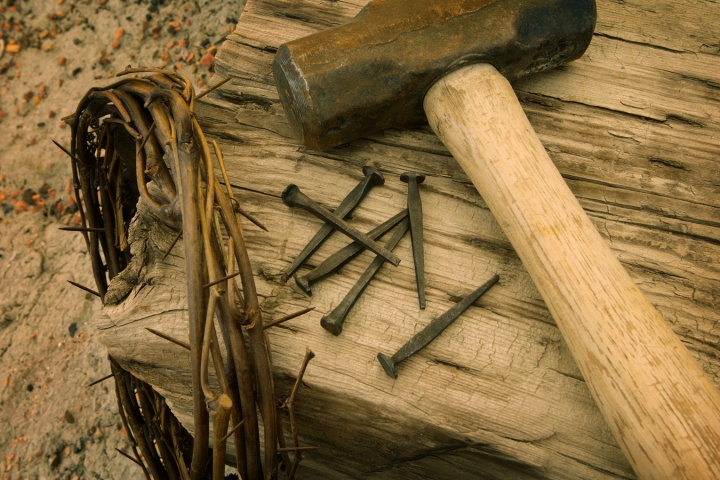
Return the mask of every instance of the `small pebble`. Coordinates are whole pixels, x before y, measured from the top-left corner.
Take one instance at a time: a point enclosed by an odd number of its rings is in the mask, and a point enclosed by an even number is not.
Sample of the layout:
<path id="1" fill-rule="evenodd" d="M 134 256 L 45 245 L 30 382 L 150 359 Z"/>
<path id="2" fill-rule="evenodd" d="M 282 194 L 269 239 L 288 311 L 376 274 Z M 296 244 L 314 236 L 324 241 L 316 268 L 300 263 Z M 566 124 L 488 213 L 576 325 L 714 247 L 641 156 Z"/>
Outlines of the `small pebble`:
<path id="1" fill-rule="evenodd" d="M 64 418 L 67 423 L 70 424 L 74 424 L 75 422 L 75 418 L 73 414 L 68 410 L 66 410 L 64 414 Z"/>

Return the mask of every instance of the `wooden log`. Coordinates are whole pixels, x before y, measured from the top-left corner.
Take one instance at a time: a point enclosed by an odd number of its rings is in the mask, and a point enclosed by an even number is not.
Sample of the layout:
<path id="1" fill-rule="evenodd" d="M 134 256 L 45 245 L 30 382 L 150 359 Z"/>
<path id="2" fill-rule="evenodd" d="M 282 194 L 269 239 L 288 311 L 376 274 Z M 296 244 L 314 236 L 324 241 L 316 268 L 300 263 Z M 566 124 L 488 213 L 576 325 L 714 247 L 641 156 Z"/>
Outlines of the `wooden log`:
<path id="1" fill-rule="evenodd" d="M 275 49 L 285 41 L 342 23 L 356 14 L 367 1 L 249 0 L 233 33 L 217 54 L 217 76 L 236 77 L 196 105 L 197 117 L 208 135 L 219 142 L 229 167 L 230 181 L 242 205 L 269 228 L 269 234 L 247 225 L 247 245 L 254 264 L 265 319 L 276 318 L 311 305 L 314 312 L 269 331 L 279 398 L 288 394 L 308 345 L 316 352 L 295 403 L 302 443 L 322 448 L 307 454 L 299 472 L 307 477 L 342 478 L 628 478 L 634 475 L 607 427 L 538 292 L 497 223 L 456 162 L 427 127 L 411 131 L 386 131 L 323 153 L 305 150 L 292 136 L 274 88 L 270 65 Z M 713 27 L 720 22 L 720 7 L 710 2 L 640 0 L 633 3 L 599 0 L 597 32 L 585 56 L 569 65 L 514 85 L 523 107 L 545 148 L 594 224 L 635 281 L 697 359 L 716 385 L 720 385 L 720 185 L 716 171 L 720 150 L 719 50 Z M 280 283 L 281 273 L 321 224 L 313 216 L 284 206 L 278 196 L 292 182 L 313 198 L 333 209 L 362 176 L 361 167 L 369 163 L 385 173 L 386 184 L 373 190 L 354 213 L 351 223 L 365 232 L 405 207 L 405 185 L 398 177 L 404 171 L 419 171 L 428 177 L 420 188 L 424 214 L 427 309 L 418 309 L 409 236 L 396 247 L 402 261 L 396 269 L 386 264 L 353 308 L 338 338 L 321 329 L 319 319 L 339 303 L 373 256 L 365 254 L 313 288 L 313 297 L 306 297 L 292 282 Z M 109 287 L 121 290 L 97 320 L 102 340 L 121 365 L 160 390 L 183 425 L 192 427 L 188 352 L 144 330 L 149 326 L 186 341 L 188 333 L 182 245 L 178 244 L 164 262 L 159 261 L 175 234 L 156 219 L 138 216 L 131 239 L 136 254 L 132 265 Z M 378 352 L 392 353 L 412 335 L 497 271 L 502 280 L 427 348 L 401 365 L 398 380 L 387 378 L 375 357 Z M 335 233 L 309 262 L 304 273 L 347 242 Z"/>

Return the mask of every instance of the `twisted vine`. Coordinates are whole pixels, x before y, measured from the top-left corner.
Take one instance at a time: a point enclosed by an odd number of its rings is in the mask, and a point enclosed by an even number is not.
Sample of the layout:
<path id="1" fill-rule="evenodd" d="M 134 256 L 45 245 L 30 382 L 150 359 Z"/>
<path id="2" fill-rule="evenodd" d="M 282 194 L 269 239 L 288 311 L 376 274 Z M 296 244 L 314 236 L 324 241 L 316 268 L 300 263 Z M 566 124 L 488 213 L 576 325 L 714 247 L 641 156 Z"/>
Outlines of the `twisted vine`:
<path id="1" fill-rule="evenodd" d="M 313 354 L 308 350 L 294 390 L 288 400 L 279 404 L 274 393 L 271 354 L 265 331 L 270 324 L 264 323 L 240 217 L 243 212 L 230 187 L 222 154 L 216 142 L 208 143 L 193 112 L 196 96 L 191 83 L 185 77 L 161 69 L 129 68 L 118 74 L 122 79 L 106 87 L 90 89 L 81 100 L 75 113 L 64 120 L 71 126 L 72 145 L 67 152 L 71 159 L 76 200 L 81 207 L 81 231 L 89 252 L 98 295 L 104 300 L 111 280 L 126 268 L 131 258 L 127 232 L 139 201 L 144 202 L 170 223 L 177 225 L 184 246 L 189 320 L 189 342 L 167 338 L 189 348 L 192 379 L 194 438 L 190 437 L 167 408 L 162 397 L 111 359 L 122 420 L 131 439 L 135 456 L 147 478 L 192 479 L 224 479 L 226 441 L 233 436 L 238 472 L 242 479 L 276 479 L 281 467 L 292 479 L 304 451 L 313 447 L 299 447 L 292 405 L 303 372 Z M 287 447 L 279 408 L 287 408 L 290 418 L 292 447 Z M 220 388 L 214 391 L 207 380 L 211 362 Z M 224 180 L 225 190 L 216 176 L 213 154 Z M 218 328 L 224 338 L 225 352 L 221 351 Z M 210 426 L 212 422 L 214 438 L 210 449 Z"/>

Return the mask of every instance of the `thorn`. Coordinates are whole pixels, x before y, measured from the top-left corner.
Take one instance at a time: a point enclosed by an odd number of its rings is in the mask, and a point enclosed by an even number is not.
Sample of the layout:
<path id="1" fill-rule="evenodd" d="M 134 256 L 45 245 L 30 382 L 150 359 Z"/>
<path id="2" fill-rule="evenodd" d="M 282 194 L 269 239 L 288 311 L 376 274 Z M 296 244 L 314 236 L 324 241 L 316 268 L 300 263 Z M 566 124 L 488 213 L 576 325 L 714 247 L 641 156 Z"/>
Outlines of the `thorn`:
<path id="1" fill-rule="evenodd" d="M 216 141 L 214 139 L 212 142 L 214 150 L 220 166 L 223 178 L 228 194 L 234 212 L 239 213 L 261 229 L 267 232 L 269 231 L 264 225 L 247 212 L 242 209 L 233 194 L 230 182 L 222 153 Z"/>
<path id="2" fill-rule="evenodd" d="M 70 284 L 93 295 L 98 297 L 102 297 L 101 294 L 91 289 L 73 281 L 69 280 L 67 280 Z"/>
<path id="3" fill-rule="evenodd" d="M 244 424 L 244 420 L 242 420 L 237 424 L 229 431 L 227 433 L 220 441 L 220 443 L 223 442 L 229 438 L 236 431 Z"/>
<path id="4" fill-rule="evenodd" d="M 81 232 L 98 232 L 100 233 L 105 232 L 105 228 L 103 227 L 61 227 L 58 229 L 62 231 Z"/>
<path id="5" fill-rule="evenodd" d="M 305 314 L 315 309 L 317 307 L 309 307 L 294 313 L 285 316 L 267 323 L 263 327 L 263 329 L 267 329 L 271 327 L 276 326 L 289 320 L 296 318 Z"/>
<path id="6" fill-rule="evenodd" d="M 233 274 L 227 275 L 219 279 L 209 283 L 203 285 L 203 288 L 208 288 L 239 275 L 240 271 L 234 273 Z"/>
<path id="7" fill-rule="evenodd" d="M 99 379 L 94 381 L 87 385 L 87 388 L 91 387 L 104 381 L 114 376 L 118 376 L 121 372 L 117 372 L 119 373 L 112 373 L 105 376 Z"/>
<path id="8" fill-rule="evenodd" d="M 316 446 L 297 446 L 295 447 L 289 447 L 277 448 L 277 452 L 281 452 L 280 453 L 284 452 L 299 451 L 318 450 L 320 447 Z"/>
<path id="9" fill-rule="evenodd" d="M 182 235 L 183 231 L 182 232 L 182 228 L 177 234 L 170 246 L 161 259 L 161 262 L 165 260 L 174 247 L 175 245 Z"/>
<path id="10" fill-rule="evenodd" d="M 150 137 L 156 126 L 156 122 L 153 122 L 148 130 L 146 134 L 143 138 L 141 143 L 139 147 L 140 150 L 142 150 Z"/>
<path id="11" fill-rule="evenodd" d="M 224 79 L 218 83 L 199 94 L 195 97 L 196 100 L 202 98 L 202 97 L 207 95 L 216 89 L 233 79 L 233 77 L 231 76 Z"/>
<path id="12" fill-rule="evenodd" d="M 74 155 L 66 148 L 56 141 L 54 140 L 51 141 L 60 149 L 69 156 L 74 159 L 75 159 Z"/>
<path id="13" fill-rule="evenodd" d="M 115 446 L 115 450 L 119 453 L 132 461 L 137 464 L 141 466 L 143 466 L 139 461 L 123 451 L 116 447 Z"/>
<path id="14" fill-rule="evenodd" d="M 234 211 L 238 213 L 263 230 L 269 233 L 269 231 L 260 221 L 255 218 L 249 213 L 241 208 L 235 198 L 231 198 L 231 202 L 233 206 Z"/>
<path id="15" fill-rule="evenodd" d="M 146 330 L 162 338 L 182 347 L 187 350 L 191 350 L 190 344 L 174 338 L 168 335 L 151 328 L 146 327 Z"/>

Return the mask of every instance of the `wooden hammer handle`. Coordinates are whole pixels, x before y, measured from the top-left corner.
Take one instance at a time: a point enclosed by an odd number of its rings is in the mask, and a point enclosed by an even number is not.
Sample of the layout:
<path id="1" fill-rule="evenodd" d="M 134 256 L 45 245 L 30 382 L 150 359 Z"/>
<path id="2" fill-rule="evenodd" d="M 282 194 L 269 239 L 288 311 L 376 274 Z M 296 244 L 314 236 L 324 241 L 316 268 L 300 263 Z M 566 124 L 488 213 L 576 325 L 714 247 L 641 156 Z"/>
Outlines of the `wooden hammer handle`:
<path id="1" fill-rule="evenodd" d="M 564 181 L 533 130 L 507 80 L 490 65 L 472 65 L 448 74 L 432 87 L 425 99 L 425 108 L 430 124 L 470 178 L 507 235 L 544 299 L 582 373 L 599 408 L 636 473 L 642 478 L 680 478 L 699 479 L 720 478 L 720 393 L 665 321 L 637 287 L 603 240 Z"/>

